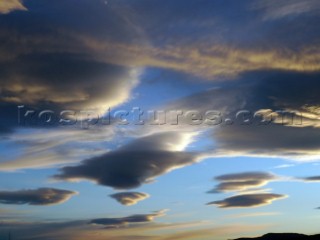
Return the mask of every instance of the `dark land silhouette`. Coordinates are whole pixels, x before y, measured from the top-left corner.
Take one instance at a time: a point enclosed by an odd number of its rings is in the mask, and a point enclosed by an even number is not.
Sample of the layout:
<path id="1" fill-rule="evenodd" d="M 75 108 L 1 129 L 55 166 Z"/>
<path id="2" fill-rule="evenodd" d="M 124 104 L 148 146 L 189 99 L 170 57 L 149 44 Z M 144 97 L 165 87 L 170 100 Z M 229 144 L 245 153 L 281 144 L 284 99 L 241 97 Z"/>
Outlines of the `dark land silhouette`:
<path id="1" fill-rule="evenodd" d="M 236 240 L 320 240 L 320 234 L 314 235 L 308 235 L 293 233 L 269 233 L 260 237 L 252 238 L 243 238 L 233 239 Z"/>

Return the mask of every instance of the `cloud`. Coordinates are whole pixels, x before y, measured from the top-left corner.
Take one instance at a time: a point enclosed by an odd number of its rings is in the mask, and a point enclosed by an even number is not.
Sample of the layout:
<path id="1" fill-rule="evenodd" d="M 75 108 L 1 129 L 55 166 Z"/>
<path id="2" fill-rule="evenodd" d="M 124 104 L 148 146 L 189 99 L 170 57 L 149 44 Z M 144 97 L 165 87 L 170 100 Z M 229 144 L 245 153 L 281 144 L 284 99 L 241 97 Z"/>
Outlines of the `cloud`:
<path id="1" fill-rule="evenodd" d="M 42 221 L 44 222 L 34 221 L 36 222 L 28 221 L 7 221 L 3 220 L 0 227 L 3 233 L 5 232 L 5 235 L 0 235 L 4 238 L 7 238 L 7 233 L 11 233 L 11 238 L 17 238 L 23 240 L 50 240 L 58 238 L 64 240 L 71 239 L 72 235 L 79 232 L 80 234 L 84 231 L 88 231 L 87 225 L 87 221 L 78 221 L 56 222 L 52 221 L 50 222 Z"/>
<path id="2" fill-rule="evenodd" d="M 319 146 L 317 140 L 320 136 L 319 128 L 307 127 L 300 128 L 287 126 L 274 125 L 258 127 L 260 126 L 231 126 L 226 128 L 222 131 L 217 131 L 214 136 L 218 141 L 218 147 L 226 153 L 242 155 L 261 156 L 268 156 L 288 158 L 299 160 L 315 159 L 319 154 L 318 148 Z"/>
<path id="3" fill-rule="evenodd" d="M 263 186 L 267 184 L 271 181 L 275 180 L 278 178 L 274 175 L 269 173 L 261 172 L 243 172 L 245 173 L 228 174 L 215 177 L 215 180 L 222 182 L 220 183 L 212 190 L 207 193 L 218 193 L 223 192 L 238 191 L 242 191 L 246 190 Z"/>
<path id="4" fill-rule="evenodd" d="M 72 195 L 77 194 L 76 192 L 65 190 L 50 188 L 38 188 L 40 189 L 30 190 L 8 191 L 0 191 L 0 204 L 18 204 L 39 205 L 41 206 L 58 204 L 62 203 L 70 199 Z"/>
<path id="5" fill-rule="evenodd" d="M 7 154 L 2 156 L 0 164 L 0 171 L 14 171 L 22 169 L 48 168 L 81 161 L 85 157 L 91 157 L 99 155 L 107 151 L 105 144 L 109 142 L 112 138 L 116 142 L 114 138 L 116 131 L 113 125 L 108 125 L 104 126 L 93 126 L 89 129 L 78 129 L 78 125 L 73 128 L 65 128 L 31 129 L 22 129 L 16 130 L 14 134 L 9 135 L 1 142 L 9 147 Z M 16 154 L 9 154 L 12 150 Z"/>
<path id="6" fill-rule="evenodd" d="M 2 83 L 1 90 L 2 94 L 0 99 L 2 102 L 34 106 L 39 109 L 45 103 L 53 109 L 64 110 L 69 109 L 78 111 L 87 109 L 94 110 L 100 115 L 105 113 L 109 107 L 114 107 L 128 100 L 132 89 L 137 85 L 140 72 L 136 69 L 117 66 L 86 59 L 79 54 L 63 53 L 30 53 L 11 63 L 4 63 L 8 66 L 5 72 L 0 77 Z"/>
<path id="7" fill-rule="evenodd" d="M 0 38 L 5 40 L 0 49 L 0 59 L 1 101 L 7 105 L 29 104 L 38 109 L 53 108 L 95 109 L 101 114 L 105 112 L 107 107 L 117 106 L 131 99 L 132 91 L 137 84 L 144 67 L 157 67 L 191 74 L 212 80 L 218 80 L 238 77 L 249 71 L 267 70 L 288 70 L 302 72 L 312 72 L 319 71 L 319 60 L 318 45 L 300 40 L 300 47 L 290 48 L 277 43 L 267 48 L 256 39 L 257 44 L 253 44 L 249 38 L 249 46 L 226 40 L 232 30 L 225 34 L 225 29 L 239 29 L 226 21 L 225 7 L 215 3 L 208 3 L 204 10 L 203 5 L 197 6 L 198 11 L 203 13 L 190 20 L 190 9 L 194 9 L 194 1 L 162 4 L 157 1 L 144 4 L 125 1 L 126 7 L 116 1 L 106 5 L 101 1 L 78 1 L 76 10 L 72 1 L 66 1 L 61 8 L 61 2 L 44 0 L 40 3 L 30 3 L 30 8 L 35 7 L 36 11 L 31 14 L 22 14 L 18 16 L 14 14 L 2 15 Z M 186 41 L 182 30 L 173 35 L 171 27 L 175 28 L 180 26 L 191 27 L 199 31 L 203 29 L 214 29 L 209 33 L 214 36 L 221 36 L 221 41 L 207 40 L 193 39 Z M 243 21 L 255 22 L 255 15 L 246 8 L 247 4 L 234 3 L 230 7 L 237 10 L 241 16 L 246 16 Z M 6 132 L 15 127 L 0 122 L 0 131 Z M 232 39 L 243 39 L 243 26 L 252 25 L 241 22 L 241 33 Z M 163 46 L 153 44 L 160 36 Z M 212 11 L 216 12 L 217 17 L 212 18 Z M 176 15 L 174 9 L 179 9 L 180 13 Z M 295 34 L 284 34 L 286 38 Z M 9 122 L 13 123 L 16 118 L 12 118 Z M 273 33 L 272 40 L 278 35 Z M 89 12 L 96 12 L 94 17 Z M 315 24 L 308 24 L 308 29 Z M 7 23 L 16 22 L 14 26 Z M 311 34 L 317 32 L 311 29 Z M 171 41 L 165 40 L 172 37 Z M 37 25 L 31 24 L 37 21 Z M 294 29 L 293 33 L 299 32 Z"/>
<path id="8" fill-rule="evenodd" d="M 302 178 L 300 179 L 306 182 L 320 182 L 320 176 L 313 176 L 309 177 Z"/>
<path id="9" fill-rule="evenodd" d="M 112 198 L 113 198 L 123 205 L 128 206 L 134 205 L 138 203 L 140 201 L 144 200 L 149 197 L 150 197 L 149 195 L 145 193 L 135 192 L 119 192 L 121 193 L 116 193 L 109 196 Z"/>
<path id="10" fill-rule="evenodd" d="M 202 130 L 206 130 L 212 136 L 211 155 L 216 157 L 243 156 L 268 157 L 278 157 L 294 159 L 298 161 L 316 159 L 320 156 L 319 147 L 320 128 L 319 113 L 320 99 L 315 91 L 319 86 L 319 73 L 306 73 L 271 71 L 260 71 L 245 74 L 236 81 L 217 84 L 215 88 L 200 92 L 177 100 L 167 105 L 168 109 L 196 110 L 204 116 L 206 111 L 216 111 L 220 113 L 220 122 L 213 126 L 202 123 Z M 227 124 L 229 118 L 231 123 Z"/>
<path id="11" fill-rule="evenodd" d="M 211 239 L 215 237 L 219 238 L 224 239 L 228 236 L 228 239 L 234 239 L 234 238 L 239 236 L 239 234 L 248 234 L 248 232 L 255 232 L 266 228 L 268 226 L 266 225 L 258 225 L 236 224 L 229 224 L 231 225 L 227 225 L 217 226 L 209 228 L 192 230 L 180 232 L 169 234 L 159 238 L 159 240 L 183 240 L 188 239 L 192 240 L 203 239 Z"/>
<path id="12" fill-rule="evenodd" d="M 270 189 L 260 189 L 259 187 L 265 186 L 271 181 L 275 181 L 281 178 L 270 173 L 264 172 L 241 172 L 243 173 L 226 174 L 218 176 L 213 179 L 220 182 L 215 188 L 207 192 L 209 193 L 236 192 L 237 195 L 226 198 L 223 200 L 207 203 L 207 205 L 216 205 L 220 208 L 247 207 L 256 207 L 270 204 L 274 201 L 282 198 L 286 198 L 288 196 L 277 194 L 269 193 Z"/>
<path id="13" fill-rule="evenodd" d="M 207 204 L 208 205 L 216 205 L 220 208 L 238 208 L 253 207 L 257 207 L 267 205 L 272 203 L 273 201 L 285 198 L 288 196 L 284 195 L 268 193 L 264 193 L 262 194 L 250 194 L 238 195 L 230 197 L 220 201 L 214 201 Z"/>
<path id="14" fill-rule="evenodd" d="M 216 66 L 212 63 L 212 68 L 205 68 L 212 57 L 219 58 L 218 53 L 214 55 L 208 49 L 213 46 L 223 46 L 227 48 L 256 50 L 257 56 L 260 50 L 270 52 L 274 49 L 285 58 L 286 52 L 298 52 L 300 48 L 318 42 L 319 34 L 315 25 L 319 20 L 317 0 L 310 0 L 304 1 L 294 0 L 288 1 L 284 0 L 276 1 L 261 0 L 255 1 L 249 0 L 241 3 L 233 2 L 227 6 L 214 1 L 199 4 L 194 0 L 183 1 L 179 0 L 164 4 L 159 1 L 151 1 L 142 0 L 138 2 L 132 1 L 125 1 L 126 9 L 119 8 L 126 15 L 128 19 L 141 29 L 150 40 L 152 44 L 145 44 L 147 51 L 151 49 L 172 50 L 173 54 L 165 60 L 177 69 L 183 68 L 189 73 L 194 71 L 203 76 L 210 72 L 219 72 L 215 68 L 222 66 L 220 60 Z M 188 71 L 184 65 L 191 56 L 180 63 L 181 67 L 177 64 L 176 49 L 192 50 L 196 49 L 194 56 L 201 56 L 201 61 L 195 62 Z M 161 53 L 157 58 L 150 57 L 145 60 L 156 65 L 162 59 L 161 64 L 165 64 Z M 268 56 L 260 56 L 262 61 L 268 65 L 273 65 L 272 61 L 267 62 Z M 234 64 L 241 66 L 247 65 L 245 57 L 242 62 L 238 61 Z M 225 67 L 226 71 L 237 68 L 230 64 Z M 267 18 L 273 14 L 279 18 Z M 265 21 L 266 19 L 277 20 L 276 22 Z M 201 65 L 204 69 L 202 75 L 200 71 Z M 288 18 L 280 17 L 287 14 Z M 226 64 L 230 58 L 226 57 Z"/>
<path id="15" fill-rule="evenodd" d="M 174 132 L 151 135 L 137 139 L 121 148 L 117 150 L 109 152 L 103 155 L 86 160 L 77 166 L 64 167 L 60 169 L 60 173 L 54 176 L 55 179 L 62 180 L 76 180 L 85 179 L 94 181 L 100 185 L 109 186 L 118 189 L 129 189 L 136 188 L 143 184 L 153 182 L 154 178 L 169 172 L 174 169 L 190 165 L 197 161 L 197 154 L 190 152 L 172 151 L 173 144 L 180 145 L 187 138 L 193 137 L 192 136 Z M 162 142 L 168 138 L 169 142 Z"/>
<path id="16" fill-rule="evenodd" d="M 233 218 L 231 219 L 238 218 L 248 218 L 257 217 L 272 216 L 279 215 L 282 213 L 276 212 L 256 212 L 252 213 L 245 213 L 235 214 L 227 215 L 227 218 Z"/>
<path id="17" fill-rule="evenodd" d="M 0 3 L 0 14 L 6 14 L 16 10 L 27 10 L 23 4 L 22 5 L 22 0 L 1 0 Z"/>
<path id="18" fill-rule="evenodd" d="M 249 181 L 252 180 L 271 180 L 277 178 L 272 174 L 264 172 L 244 172 L 242 173 L 228 174 L 222 175 L 215 177 L 215 180 L 226 182 Z"/>
<path id="19" fill-rule="evenodd" d="M 129 224 L 144 223 L 152 222 L 155 218 L 160 217 L 165 215 L 166 210 L 160 210 L 162 211 L 157 211 L 153 213 L 149 214 L 139 214 L 121 218 L 106 218 L 94 219 L 89 223 L 94 224 L 103 225 L 109 228 L 114 228 L 121 227 L 125 226 Z"/>
<path id="20" fill-rule="evenodd" d="M 232 239 L 243 233 L 252 233 L 266 229 L 268 225 L 237 224 L 219 225 L 209 222 L 190 222 L 168 223 L 162 223 L 150 222 L 148 219 L 137 217 L 141 220 L 146 220 L 146 222 L 128 222 L 122 225 L 115 225 L 114 227 L 110 225 L 106 226 L 99 224 L 88 224 L 88 221 L 82 220 L 63 222 L 14 222 L 2 221 L 0 228 L 3 233 L 12 232 L 12 237 L 24 240 L 49 240 L 58 239 L 65 240 L 90 239 L 94 240 L 113 239 L 118 240 L 127 239 L 138 240 L 136 239 L 160 240 L 193 239 L 200 239 L 216 237 L 227 237 Z M 161 211 L 148 214 L 140 214 L 143 215 L 161 215 Z M 0 235 L 0 236 L 7 237 L 7 235 Z M 125 217 L 118 219 L 125 219 Z"/>
<path id="21" fill-rule="evenodd" d="M 266 20 L 272 20 L 284 18 L 284 17 L 297 16 L 301 14 L 307 14 L 311 15 L 316 14 L 320 9 L 320 5 L 318 1 L 316 0 L 308 0 L 304 1 L 294 0 L 287 1 L 289 0 L 277 0 L 279 1 L 271 0 L 257 0 L 259 1 L 255 1 L 252 5 L 252 10 L 262 10 L 264 13 L 263 19 Z"/>
<path id="22" fill-rule="evenodd" d="M 242 4 L 235 2 L 226 6 L 217 2 L 212 2 L 198 5 L 196 1 L 178 1 L 164 4 L 159 1 L 142 1 L 137 2 L 125 1 L 125 8 L 116 2 L 109 3 L 113 8 L 130 23 L 131 29 L 138 29 L 145 41 L 127 41 L 123 39 L 114 41 L 104 39 L 94 38 L 85 33 L 77 39 L 88 49 L 95 53 L 98 58 L 105 62 L 124 66 L 143 67 L 153 67 L 182 72 L 210 80 L 216 80 L 236 78 L 247 72 L 268 70 L 281 71 L 312 72 L 319 71 L 319 34 L 315 25 L 319 21 L 317 11 L 319 3 L 315 0 L 300 1 L 296 0 L 292 1 L 247 1 Z M 298 11 L 309 13 L 308 18 L 291 18 L 289 22 L 285 20 L 272 24 L 260 19 L 271 13 L 275 16 L 295 15 Z M 237 12 L 237 21 L 230 21 L 230 12 Z M 193 14 L 193 18 L 188 17 Z"/>
<path id="23" fill-rule="evenodd" d="M 44 0 L 36 3 L 30 3 L 30 13 L 0 15 L 0 38 L 2 42 L 0 49 L 0 80 L 1 84 L 0 91 L 0 110 L 8 113 L 5 117 L 0 119 L 0 133 L 9 133 L 19 127 L 24 127 L 17 123 L 17 105 L 25 105 L 38 111 L 48 109 L 56 111 L 66 110 L 93 110 L 101 116 L 111 107 L 115 107 L 131 99 L 131 92 L 138 84 L 143 69 L 127 66 L 112 64 L 98 58 L 99 54 L 84 45 L 79 40 L 82 35 L 89 35 L 94 39 L 119 41 L 119 39 L 130 39 L 134 36 L 139 43 L 139 34 L 115 12 L 110 8 L 105 8 L 104 2 L 79 0 L 75 10 L 73 1 L 60 2 Z M 0 1 L 0 10 L 14 3 L 21 5 L 21 1 L 7 0 L 9 1 Z M 116 53 L 108 57 L 119 58 Z M 95 16 L 86 13 L 95 11 Z M 33 7 L 37 11 L 32 11 Z"/>
<path id="24" fill-rule="evenodd" d="M 282 164 L 277 166 L 273 167 L 276 169 L 278 169 L 287 168 L 296 166 L 296 164 Z"/>
<path id="25" fill-rule="evenodd" d="M 289 49 L 258 49 L 236 47 L 231 45 L 196 43 L 192 45 L 182 46 L 184 45 L 177 46 L 173 45 L 165 48 L 161 48 L 137 45 L 132 45 L 109 42 L 99 42 L 83 37 L 84 44 L 102 54 L 102 58 L 120 65 L 138 67 L 155 67 L 178 71 L 190 74 L 211 80 L 232 79 L 239 77 L 243 73 L 262 70 L 275 70 L 305 72 L 315 72 L 320 70 L 319 60 L 320 56 L 317 50 L 318 46 L 305 46 L 298 50 L 293 51 Z M 123 56 L 120 60 L 108 57 L 113 52 Z"/>

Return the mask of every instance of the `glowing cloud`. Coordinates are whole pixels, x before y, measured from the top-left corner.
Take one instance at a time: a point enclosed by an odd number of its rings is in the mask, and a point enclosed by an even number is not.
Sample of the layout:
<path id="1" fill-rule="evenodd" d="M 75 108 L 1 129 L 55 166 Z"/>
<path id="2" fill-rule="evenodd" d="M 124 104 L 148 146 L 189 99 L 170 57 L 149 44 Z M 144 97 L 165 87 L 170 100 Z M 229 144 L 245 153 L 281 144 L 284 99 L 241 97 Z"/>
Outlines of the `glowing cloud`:
<path id="1" fill-rule="evenodd" d="M 144 200 L 149 197 L 149 195 L 145 193 L 135 192 L 119 192 L 121 193 L 117 193 L 110 195 L 110 197 L 116 200 L 123 205 L 128 206 L 134 205 L 138 203 L 140 201 Z"/>
<path id="2" fill-rule="evenodd" d="M 22 1 L 23 0 L 0 0 L 0 14 L 6 14 L 16 10 L 28 10 L 23 6 Z"/>

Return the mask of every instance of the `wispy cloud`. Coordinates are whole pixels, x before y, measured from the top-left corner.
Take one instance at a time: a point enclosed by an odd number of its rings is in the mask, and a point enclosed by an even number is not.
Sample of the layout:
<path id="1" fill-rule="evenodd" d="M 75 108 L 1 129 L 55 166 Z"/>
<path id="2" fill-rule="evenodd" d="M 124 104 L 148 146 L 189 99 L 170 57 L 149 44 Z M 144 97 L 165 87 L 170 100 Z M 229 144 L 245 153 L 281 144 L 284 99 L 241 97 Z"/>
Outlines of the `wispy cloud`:
<path id="1" fill-rule="evenodd" d="M 279 215 L 282 213 L 278 212 L 256 212 L 252 213 L 244 213 L 236 214 L 232 214 L 225 216 L 228 218 L 234 219 L 235 218 L 248 218 L 257 217 L 272 216 Z"/>
<path id="2" fill-rule="evenodd" d="M 108 228 L 116 228 L 129 225 L 130 224 L 135 224 L 152 222 L 156 217 L 160 217 L 165 215 L 166 210 L 160 210 L 162 211 L 157 211 L 153 213 L 149 214 L 139 214 L 121 218 L 106 218 L 94 219 L 89 222 L 92 224 L 102 225 Z"/>
<path id="3" fill-rule="evenodd" d="M 271 226 L 264 224 L 240 224 L 218 225 L 212 224 L 208 227 L 208 223 L 192 223 L 188 222 L 180 223 L 153 223 L 149 221 L 151 219 L 139 218 L 139 220 L 145 220 L 140 222 L 129 222 L 125 225 L 121 227 L 109 227 L 102 225 L 89 224 L 85 221 L 75 221 L 56 223 L 57 222 L 49 223 L 3 223 L 0 228 L 5 231 L 8 230 L 14 231 L 15 236 L 22 240 L 49 240 L 58 238 L 64 240 L 88 239 L 89 238 L 94 240 L 113 239 L 118 240 L 125 239 L 136 240 L 141 239 L 156 240 L 197 239 L 202 239 L 216 237 L 223 237 L 234 238 L 242 234 L 254 233 L 263 230 Z M 195 228 L 197 229 L 190 229 L 190 227 Z"/>
<path id="4" fill-rule="evenodd" d="M 282 164 L 277 166 L 273 167 L 276 169 L 288 168 L 296 166 L 296 164 Z"/>
<path id="5" fill-rule="evenodd" d="M 284 18 L 284 17 L 297 16 L 301 14 L 316 14 L 320 9 L 320 5 L 318 1 L 316 0 L 304 0 L 306 1 L 293 0 L 287 1 L 289 0 L 259 0 L 253 2 L 251 8 L 253 10 L 259 10 L 264 12 L 263 20 L 272 20 Z"/>
<path id="6" fill-rule="evenodd" d="M 3 156 L 0 163 L 0 171 L 15 171 L 23 169 L 31 169 L 48 168 L 81 161 L 85 157 L 91 157 L 95 155 L 99 155 L 108 151 L 108 149 L 100 145 L 111 140 L 115 135 L 115 129 L 112 125 L 100 126 L 89 130 L 73 128 L 75 129 L 68 128 L 42 129 L 36 129 L 18 130 L 13 134 L 8 137 L 2 142 L 15 147 L 17 154 L 14 156 Z"/>

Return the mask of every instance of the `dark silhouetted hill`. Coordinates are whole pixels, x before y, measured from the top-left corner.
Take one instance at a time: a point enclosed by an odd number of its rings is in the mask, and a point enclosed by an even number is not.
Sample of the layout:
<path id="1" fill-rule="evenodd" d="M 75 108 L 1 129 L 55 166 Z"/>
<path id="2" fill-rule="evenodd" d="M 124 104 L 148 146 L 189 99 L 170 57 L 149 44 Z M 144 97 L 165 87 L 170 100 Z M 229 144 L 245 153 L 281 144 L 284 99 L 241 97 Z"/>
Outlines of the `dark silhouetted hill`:
<path id="1" fill-rule="evenodd" d="M 320 234 L 308 236 L 308 235 L 292 233 L 269 233 L 260 237 L 252 238 L 243 238 L 233 239 L 236 240 L 320 240 Z"/>

